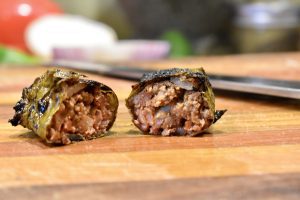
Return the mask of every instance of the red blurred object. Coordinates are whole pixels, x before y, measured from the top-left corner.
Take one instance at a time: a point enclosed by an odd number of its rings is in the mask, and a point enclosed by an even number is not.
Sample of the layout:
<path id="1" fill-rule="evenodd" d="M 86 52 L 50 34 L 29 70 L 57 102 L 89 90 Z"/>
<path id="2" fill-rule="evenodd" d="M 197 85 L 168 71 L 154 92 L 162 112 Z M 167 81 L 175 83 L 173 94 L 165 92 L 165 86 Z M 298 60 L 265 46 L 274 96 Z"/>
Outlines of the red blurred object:
<path id="1" fill-rule="evenodd" d="M 4 45 L 20 49 L 28 52 L 24 39 L 24 34 L 26 27 L 30 22 L 39 17 L 48 14 L 58 14 L 62 13 L 62 11 L 57 4 L 49 0 L 1 0 L 0 3 L 0 44 L 4 44 Z"/>

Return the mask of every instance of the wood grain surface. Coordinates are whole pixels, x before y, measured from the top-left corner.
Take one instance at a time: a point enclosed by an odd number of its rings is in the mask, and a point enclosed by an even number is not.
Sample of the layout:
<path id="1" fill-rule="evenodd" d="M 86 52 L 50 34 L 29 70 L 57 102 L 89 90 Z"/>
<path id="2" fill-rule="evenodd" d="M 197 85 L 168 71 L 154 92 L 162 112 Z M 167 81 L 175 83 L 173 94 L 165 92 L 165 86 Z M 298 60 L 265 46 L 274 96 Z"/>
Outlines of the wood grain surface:
<path id="1" fill-rule="evenodd" d="M 19 66 L 1 65 L 0 70 L 0 199 L 128 199 L 300 199 L 300 101 L 287 99 L 220 91 L 216 91 L 216 108 L 229 110 L 224 117 L 199 137 L 160 137 L 141 135 L 131 122 L 130 116 L 124 104 L 124 100 L 130 92 L 133 82 L 86 74 L 92 79 L 103 82 L 115 90 L 120 100 L 120 105 L 116 122 L 108 135 L 95 140 L 76 143 L 68 146 L 52 147 L 44 143 L 30 131 L 21 127 L 13 127 L 6 121 L 14 115 L 12 107 L 20 97 L 22 88 L 31 84 L 35 78 L 46 71 L 45 67 Z M 266 77 L 279 79 L 300 80 L 300 53 L 287 53 L 283 54 L 270 54 L 191 58 L 150 62 L 128 63 L 136 66 L 157 68 L 184 67 L 204 67 L 208 73 Z"/>

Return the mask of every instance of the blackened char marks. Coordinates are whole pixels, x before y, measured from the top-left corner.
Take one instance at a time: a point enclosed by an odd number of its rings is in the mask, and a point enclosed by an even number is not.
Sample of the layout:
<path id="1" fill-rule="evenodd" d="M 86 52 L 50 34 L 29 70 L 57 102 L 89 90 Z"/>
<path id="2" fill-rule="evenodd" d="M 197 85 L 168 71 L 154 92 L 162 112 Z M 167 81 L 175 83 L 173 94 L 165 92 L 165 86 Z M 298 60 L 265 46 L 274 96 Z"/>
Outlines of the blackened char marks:
<path id="1" fill-rule="evenodd" d="M 201 80 L 206 78 L 206 75 L 204 71 L 203 70 L 199 71 L 194 71 L 190 69 L 184 68 L 173 68 L 171 69 L 161 70 L 148 73 L 145 73 L 141 79 L 141 83 L 147 82 L 151 81 L 152 82 L 158 81 L 156 80 L 161 79 L 161 80 L 174 76 L 180 75 L 184 75 L 183 74 L 187 76 L 196 78 L 200 80 L 201 82 Z"/>
<path id="2" fill-rule="evenodd" d="M 15 114 L 13 118 L 8 121 L 13 125 L 11 126 L 17 126 L 20 122 L 22 113 L 26 104 L 25 103 L 22 98 L 21 100 L 17 102 L 15 106 L 13 107 L 15 111 Z"/>
<path id="3" fill-rule="evenodd" d="M 44 114 L 46 111 L 48 107 L 49 101 L 48 101 L 44 99 L 40 99 L 42 100 L 38 100 L 38 110 L 40 114 Z"/>
<path id="4" fill-rule="evenodd" d="M 227 110 L 226 109 L 224 110 L 219 110 L 215 111 L 215 114 L 213 123 L 217 122 L 223 115 Z"/>

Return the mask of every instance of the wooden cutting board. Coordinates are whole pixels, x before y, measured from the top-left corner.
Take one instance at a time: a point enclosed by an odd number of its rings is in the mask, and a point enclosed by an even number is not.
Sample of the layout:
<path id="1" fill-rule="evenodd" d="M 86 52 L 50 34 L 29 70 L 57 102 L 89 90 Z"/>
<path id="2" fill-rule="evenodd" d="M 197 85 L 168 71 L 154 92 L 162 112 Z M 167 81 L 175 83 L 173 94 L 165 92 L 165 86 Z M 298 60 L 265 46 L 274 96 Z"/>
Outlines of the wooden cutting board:
<path id="1" fill-rule="evenodd" d="M 130 92 L 133 82 L 92 75 L 88 77 L 112 86 L 121 101 L 116 122 L 108 136 L 91 141 L 87 141 L 60 147 L 50 147 L 46 145 L 30 131 L 21 127 L 13 127 L 6 121 L 14 115 L 12 107 L 20 97 L 22 88 L 31 84 L 35 78 L 45 71 L 45 67 L 18 67 L 3 64 L 0 68 L 0 199 L 167 199 L 235 199 L 300 199 L 300 101 L 227 92 L 216 92 L 216 101 L 217 109 L 229 109 L 223 118 L 200 137 L 159 137 L 142 135 L 131 123 L 130 116 L 124 104 L 124 100 Z M 271 54 L 192 58 L 151 62 L 127 63 L 146 67 L 159 68 L 182 67 L 204 67 L 208 73 L 217 73 L 294 80 L 300 80 L 300 53 L 288 53 L 284 54 Z"/>

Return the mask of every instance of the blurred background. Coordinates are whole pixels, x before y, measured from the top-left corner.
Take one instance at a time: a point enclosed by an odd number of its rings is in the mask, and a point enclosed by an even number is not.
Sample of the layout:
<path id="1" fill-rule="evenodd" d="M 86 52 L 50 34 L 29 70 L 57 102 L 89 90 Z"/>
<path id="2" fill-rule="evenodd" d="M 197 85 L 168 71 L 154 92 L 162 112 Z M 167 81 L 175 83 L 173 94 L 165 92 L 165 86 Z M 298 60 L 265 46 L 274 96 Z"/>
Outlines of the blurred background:
<path id="1" fill-rule="evenodd" d="M 300 0 L 170 0 L 42 0 L 10 0 L 0 2 L 0 62 L 13 63 L 35 63 L 44 62 L 55 59 L 88 61 L 93 62 L 110 62 L 128 60 L 148 60 L 192 56 L 271 52 L 300 51 Z"/>

